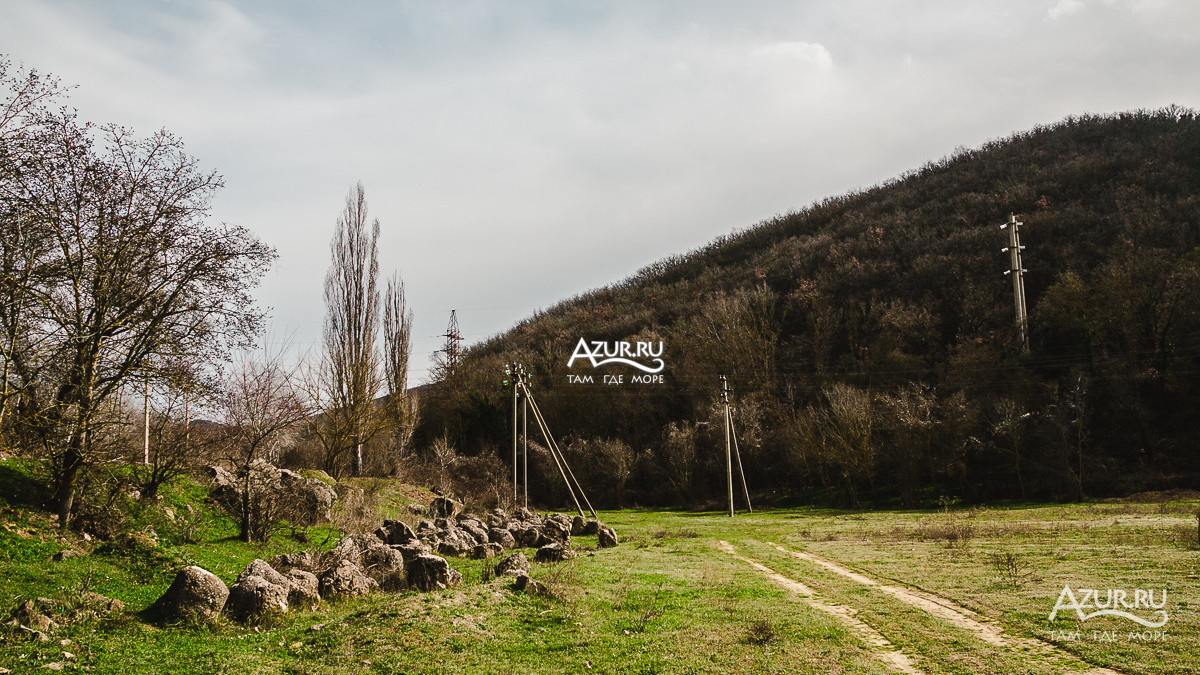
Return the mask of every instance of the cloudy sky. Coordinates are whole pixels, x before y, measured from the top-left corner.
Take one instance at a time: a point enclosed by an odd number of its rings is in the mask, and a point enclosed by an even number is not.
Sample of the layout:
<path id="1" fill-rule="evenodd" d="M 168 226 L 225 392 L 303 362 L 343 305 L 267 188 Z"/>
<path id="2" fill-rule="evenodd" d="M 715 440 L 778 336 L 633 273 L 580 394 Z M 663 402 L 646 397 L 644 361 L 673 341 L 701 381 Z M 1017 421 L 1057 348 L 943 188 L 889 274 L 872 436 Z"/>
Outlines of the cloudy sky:
<path id="1" fill-rule="evenodd" d="M 272 331 L 306 347 L 318 340 L 323 314 L 321 288 L 333 226 L 349 187 L 362 180 L 372 213 L 382 221 L 381 269 L 403 275 L 416 316 L 413 378 L 420 382 L 453 307 L 469 343 L 504 330 L 540 307 L 629 275 L 652 261 L 831 195 L 870 186 L 954 151 L 1073 114 L 1200 104 L 1200 4 L 1193 0 L 817 1 L 614 0 L 297 2 L 0 0 L 0 52 L 79 86 L 70 98 L 85 120 L 122 123 L 144 134 L 164 127 L 183 137 L 193 155 L 225 176 L 226 187 L 214 201 L 214 217 L 246 226 L 278 249 L 281 258 L 258 294 L 272 310 Z"/>

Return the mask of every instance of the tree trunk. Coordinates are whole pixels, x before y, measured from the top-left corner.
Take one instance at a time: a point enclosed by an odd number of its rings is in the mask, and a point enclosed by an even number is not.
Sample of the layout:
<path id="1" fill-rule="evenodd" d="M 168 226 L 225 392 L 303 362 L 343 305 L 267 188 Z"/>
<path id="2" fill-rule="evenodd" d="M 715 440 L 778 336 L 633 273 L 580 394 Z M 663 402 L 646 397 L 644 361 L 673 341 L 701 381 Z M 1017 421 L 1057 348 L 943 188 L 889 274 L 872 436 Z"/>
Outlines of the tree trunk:
<path id="1" fill-rule="evenodd" d="M 83 463 L 83 455 L 80 446 L 82 434 L 76 434 L 69 443 L 64 453 L 62 470 L 57 482 L 55 498 L 55 504 L 59 525 L 63 530 L 69 526 L 73 506 L 78 475 Z"/>

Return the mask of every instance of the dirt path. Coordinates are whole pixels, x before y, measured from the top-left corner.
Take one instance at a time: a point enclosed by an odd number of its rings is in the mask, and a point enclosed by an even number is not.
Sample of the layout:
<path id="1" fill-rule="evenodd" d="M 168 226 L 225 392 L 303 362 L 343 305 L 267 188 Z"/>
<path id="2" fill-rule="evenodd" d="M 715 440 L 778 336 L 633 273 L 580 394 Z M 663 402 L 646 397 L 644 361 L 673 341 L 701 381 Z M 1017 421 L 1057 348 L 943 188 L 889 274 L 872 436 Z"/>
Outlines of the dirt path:
<path id="1" fill-rule="evenodd" d="M 726 541 L 720 541 L 718 547 L 724 552 L 748 564 L 763 574 L 775 584 L 789 591 L 810 606 L 832 616 L 866 644 L 877 658 L 894 671 L 911 675 L 924 675 L 914 665 L 911 658 L 895 647 L 879 632 L 853 615 L 857 612 L 853 608 L 829 603 L 819 598 L 811 588 L 800 582 L 782 575 L 756 561 L 738 554 L 735 548 Z"/>
<path id="2" fill-rule="evenodd" d="M 873 587 L 905 603 L 923 610 L 960 628 L 973 632 L 983 641 L 993 645 L 1020 649 L 1042 660 L 1044 665 L 1052 665 L 1046 661 L 1077 662 L 1082 668 L 1087 665 L 1071 654 L 1039 640 L 1007 635 L 1002 628 L 985 620 L 976 613 L 945 598 L 932 594 L 894 585 L 883 584 L 876 580 L 823 557 L 806 552 L 788 550 L 777 544 L 768 542 L 770 546 L 783 553 L 818 565 L 838 575 L 865 586 Z M 1120 675 L 1117 671 L 1098 667 L 1083 671 L 1083 675 Z"/>

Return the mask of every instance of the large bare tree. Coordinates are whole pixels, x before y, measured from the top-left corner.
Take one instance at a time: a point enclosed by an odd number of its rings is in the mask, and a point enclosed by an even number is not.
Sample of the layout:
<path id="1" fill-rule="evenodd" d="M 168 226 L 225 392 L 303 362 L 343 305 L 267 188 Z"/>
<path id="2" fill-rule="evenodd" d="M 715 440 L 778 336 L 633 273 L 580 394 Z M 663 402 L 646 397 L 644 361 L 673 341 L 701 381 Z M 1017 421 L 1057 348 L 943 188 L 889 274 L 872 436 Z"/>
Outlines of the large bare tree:
<path id="1" fill-rule="evenodd" d="M 217 173 L 202 170 L 178 138 L 163 130 L 141 139 L 122 127 L 78 124 L 72 112 L 39 109 L 20 122 L 7 122 L 16 132 L 3 138 L 0 154 L 0 226 L 7 249 L 2 257 L 6 337 L 5 362 L 10 391 L 16 398 L 14 421 L 22 444 L 48 462 L 55 490 L 54 505 L 62 525 L 69 524 L 80 474 L 91 462 L 95 432 L 104 422 L 105 405 L 134 375 L 155 377 L 157 365 L 184 355 L 204 361 L 221 360 L 232 345 L 245 344 L 257 331 L 262 317 L 249 294 L 276 254 L 243 228 L 209 224 L 209 201 L 223 183 Z M 9 80 L 1 110 L 23 95 Z"/>
<path id="2" fill-rule="evenodd" d="M 380 226 L 378 219 L 369 222 L 364 188 L 360 182 L 349 193 L 342 213 L 337 221 L 331 245 L 331 265 L 325 278 L 324 293 L 326 312 L 324 325 L 323 398 L 321 421 L 326 470 L 335 475 L 341 474 L 342 457 L 349 453 L 352 475 L 361 475 L 363 466 L 363 447 L 380 430 L 383 420 L 375 400 L 383 385 L 380 353 L 376 346 L 380 320 L 380 296 L 377 284 L 378 271 L 377 248 Z"/>

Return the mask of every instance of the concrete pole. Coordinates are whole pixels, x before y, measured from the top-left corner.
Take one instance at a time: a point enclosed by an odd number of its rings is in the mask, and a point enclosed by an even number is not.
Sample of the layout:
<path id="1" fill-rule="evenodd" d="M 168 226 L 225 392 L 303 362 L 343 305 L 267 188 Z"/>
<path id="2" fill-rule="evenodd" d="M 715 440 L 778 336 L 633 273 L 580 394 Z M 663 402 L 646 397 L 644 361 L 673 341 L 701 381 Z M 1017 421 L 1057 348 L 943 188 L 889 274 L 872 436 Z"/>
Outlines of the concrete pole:
<path id="1" fill-rule="evenodd" d="M 726 377 L 723 374 L 720 379 L 722 383 L 722 396 L 724 404 L 725 414 L 725 435 L 728 497 L 729 511 L 729 516 L 733 517 L 734 513 L 731 440 L 729 423 L 728 388 Z"/>

